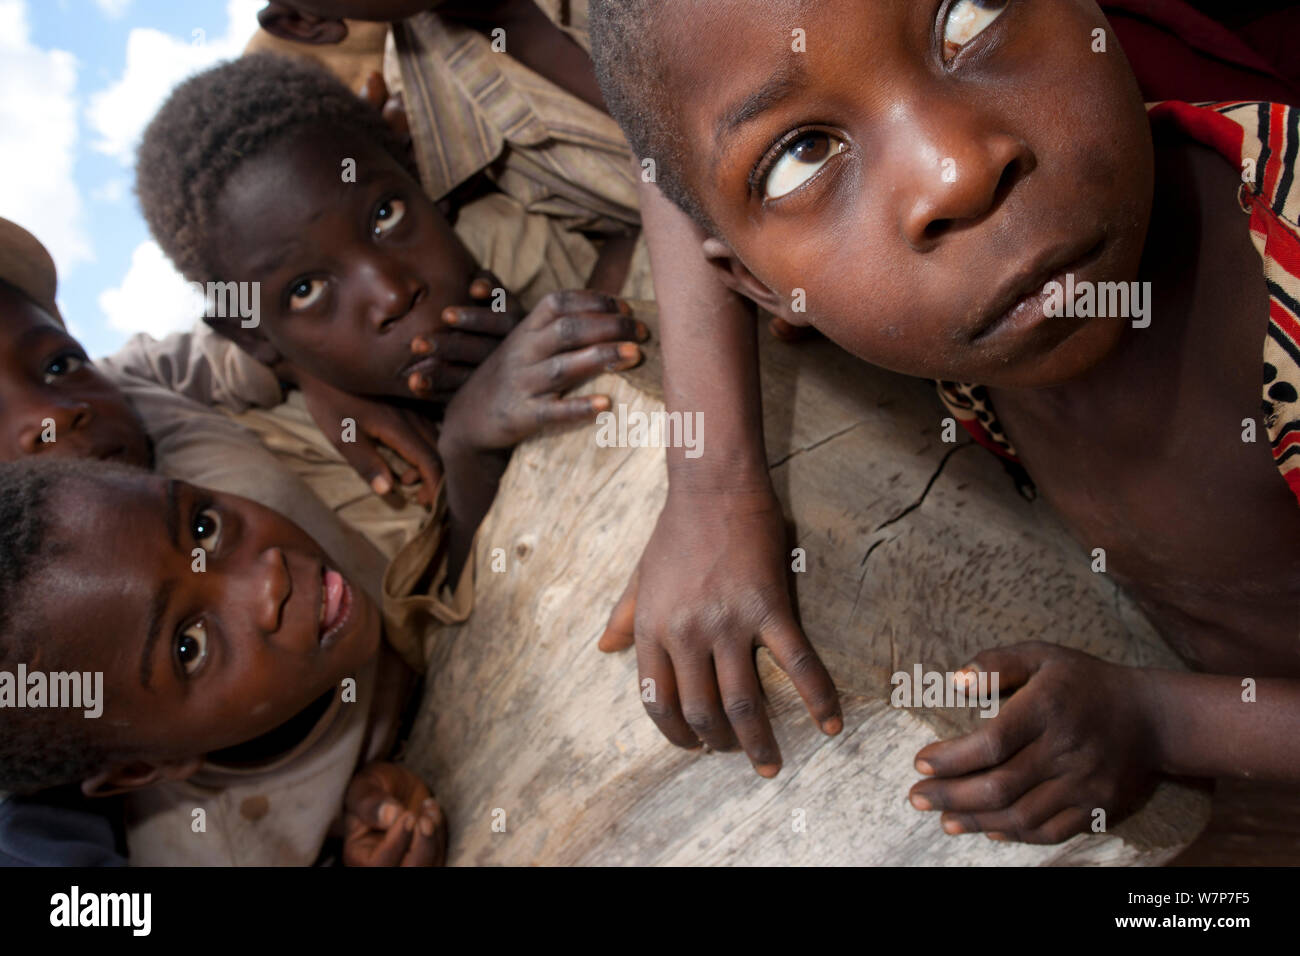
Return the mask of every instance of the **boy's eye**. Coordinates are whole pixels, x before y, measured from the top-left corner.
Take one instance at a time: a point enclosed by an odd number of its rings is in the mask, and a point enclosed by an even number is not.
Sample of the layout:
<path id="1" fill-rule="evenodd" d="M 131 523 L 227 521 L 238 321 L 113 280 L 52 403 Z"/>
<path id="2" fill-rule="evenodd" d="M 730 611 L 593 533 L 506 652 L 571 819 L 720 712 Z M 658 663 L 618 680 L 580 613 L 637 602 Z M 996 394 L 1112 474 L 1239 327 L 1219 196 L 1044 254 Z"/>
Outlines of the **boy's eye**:
<path id="1" fill-rule="evenodd" d="M 191 533 L 195 542 L 206 551 L 210 553 L 216 551 L 219 543 L 222 527 L 221 519 L 217 512 L 208 507 L 196 513 L 191 526 Z"/>
<path id="2" fill-rule="evenodd" d="M 186 628 L 177 635 L 175 646 L 176 658 L 187 676 L 191 676 L 198 671 L 206 660 L 208 637 L 205 624 L 199 620 Z"/>
<path id="3" fill-rule="evenodd" d="M 324 293 L 326 285 L 325 280 L 319 279 L 298 281 L 290 290 L 289 305 L 290 311 L 303 311 L 317 304 Z"/>
<path id="4" fill-rule="evenodd" d="M 794 191 L 809 180 L 833 157 L 847 148 L 847 144 L 826 132 L 811 131 L 794 141 L 784 149 L 772 165 L 765 178 L 764 193 L 766 199 L 778 199 Z"/>
<path id="5" fill-rule="evenodd" d="M 65 353 L 50 361 L 46 366 L 44 372 L 44 380 L 46 384 L 52 384 L 56 379 L 73 374 L 83 368 L 87 363 L 85 358 L 75 353 Z"/>
<path id="6" fill-rule="evenodd" d="M 380 206 L 376 213 L 374 232 L 375 236 L 380 236 L 395 228 L 404 218 L 406 210 L 406 205 L 404 201 L 397 199 L 387 201 Z"/>
<path id="7" fill-rule="evenodd" d="M 943 55 L 945 62 L 950 60 L 968 43 L 981 33 L 1001 14 L 1008 4 L 1009 0 L 958 0 L 949 9 L 944 19 L 943 38 Z"/>

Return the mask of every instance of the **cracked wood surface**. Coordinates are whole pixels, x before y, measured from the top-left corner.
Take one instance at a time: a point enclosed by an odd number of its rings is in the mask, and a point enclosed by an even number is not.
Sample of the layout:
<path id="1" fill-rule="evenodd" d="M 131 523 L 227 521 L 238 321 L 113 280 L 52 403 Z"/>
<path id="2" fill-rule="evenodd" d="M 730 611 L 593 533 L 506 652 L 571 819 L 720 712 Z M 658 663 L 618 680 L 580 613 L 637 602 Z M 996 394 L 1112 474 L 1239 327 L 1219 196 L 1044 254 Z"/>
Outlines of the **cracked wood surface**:
<path id="1" fill-rule="evenodd" d="M 955 670 L 984 647 L 1042 638 L 1122 663 L 1177 667 L 1177 660 L 1111 579 L 1090 571 L 1090 561 L 1041 504 L 1026 502 L 993 456 L 974 445 L 947 445 L 938 438 L 944 412 L 930 385 L 869 368 L 825 341 L 789 345 L 762 335 L 766 435 L 774 481 L 794 528 L 791 545 L 806 549 L 808 571 L 795 575 L 801 621 L 842 691 L 846 730 L 827 739 L 812 724 L 788 681 L 761 650 L 759 661 L 785 763 L 776 780 L 759 779 L 743 755 L 678 751 L 660 736 L 640 705 L 634 652 L 603 656 L 594 645 L 650 534 L 667 490 L 662 450 L 597 448 L 594 426 L 530 441 L 516 452 L 478 541 L 477 605 L 467 625 L 447 630 L 436 651 L 406 760 L 432 783 L 450 820 L 452 864 L 1158 864 L 1192 841 L 1208 817 L 1209 801 L 1201 791 L 1164 783 L 1141 811 L 1104 834 L 1086 834 L 1052 848 L 944 836 L 934 814 L 920 814 L 905 803 L 915 752 L 938 735 L 949 736 L 977 720 L 970 711 L 892 709 L 889 676 L 900 669 Z M 652 347 L 644 367 L 591 385 L 634 411 L 661 409 L 658 357 Z M 490 571 L 492 548 L 507 553 L 507 572 Z"/>

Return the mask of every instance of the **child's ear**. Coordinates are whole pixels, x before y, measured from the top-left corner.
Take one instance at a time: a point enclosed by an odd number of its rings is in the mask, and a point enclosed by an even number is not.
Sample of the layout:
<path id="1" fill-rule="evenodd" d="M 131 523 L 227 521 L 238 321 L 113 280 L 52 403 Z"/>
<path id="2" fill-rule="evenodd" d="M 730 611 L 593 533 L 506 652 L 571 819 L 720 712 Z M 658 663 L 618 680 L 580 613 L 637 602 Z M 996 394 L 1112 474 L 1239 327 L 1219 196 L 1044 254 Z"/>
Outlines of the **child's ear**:
<path id="1" fill-rule="evenodd" d="M 166 760 L 159 763 L 140 761 L 120 765 L 101 771 L 82 781 L 81 788 L 86 797 L 105 797 L 137 790 L 162 781 L 187 779 L 199 770 L 203 762 L 203 756 Z"/>
<path id="2" fill-rule="evenodd" d="M 342 19 L 324 18 L 299 11 L 288 4 L 273 0 L 257 14 L 261 27 L 269 33 L 285 41 L 317 45 L 338 44 L 348 36 L 348 28 Z"/>
<path id="3" fill-rule="evenodd" d="M 257 327 L 245 328 L 242 321 L 237 318 L 204 318 L 205 323 L 218 334 L 232 342 L 249 355 L 261 363 L 273 369 L 279 366 L 284 361 L 283 357 Z"/>
<path id="4" fill-rule="evenodd" d="M 722 283 L 735 292 L 751 300 L 770 313 L 785 318 L 793 324 L 804 324 L 787 316 L 790 311 L 784 298 L 771 290 L 749 271 L 726 242 L 709 236 L 702 244 L 703 253 Z"/>

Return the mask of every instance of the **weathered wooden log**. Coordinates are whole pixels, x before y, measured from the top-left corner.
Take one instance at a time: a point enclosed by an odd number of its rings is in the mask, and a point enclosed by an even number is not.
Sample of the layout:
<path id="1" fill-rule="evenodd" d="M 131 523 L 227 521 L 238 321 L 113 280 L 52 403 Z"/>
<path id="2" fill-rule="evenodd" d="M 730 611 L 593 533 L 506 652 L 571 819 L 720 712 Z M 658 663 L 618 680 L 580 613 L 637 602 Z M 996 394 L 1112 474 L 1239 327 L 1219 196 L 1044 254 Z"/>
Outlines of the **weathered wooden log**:
<path id="1" fill-rule="evenodd" d="M 477 604 L 468 624 L 448 632 L 432 662 L 423 704 L 407 760 L 433 784 L 451 823 L 451 864 L 1160 864 L 1191 842 L 1208 819 L 1209 799 L 1202 791 L 1167 782 L 1128 820 L 1051 847 L 996 843 L 978 836 L 948 837 L 933 813 L 919 813 L 905 802 L 915 754 L 925 744 L 974 724 L 970 709 L 893 709 L 889 676 L 903 670 L 953 671 L 986 647 L 1037 639 L 1063 644 L 1121 663 L 1179 668 L 1178 660 L 1109 577 L 1091 572 L 1090 560 L 1042 504 L 1024 500 L 993 456 L 976 445 L 941 442 L 943 411 L 930 385 L 869 368 L 826 341 L 789 345 L 763 337 L 765 428 L 773 476 L 808 568 L 795 576 L 801 621 L 841 689 L 846 730 L 834 739 L 821 735 L 788 681 L 761 650 L 759 661 L 785 763 L 777 779 L 757 778 L 743 755 L 687 752 L 668 745 L 642 711 L 634 654 L 601 655 L 595 643 L 652 530 L 667 489 L 662 449 L 598 447 L 595 426 L 531 441 L 517 451 L 477 544 Z M 662 409 L 654 353 L 645 366 L 624 376 L 606 376 L 591 385 L 634 412 Z M 496 547 L 505 553 L 505 571 L 491 570 Z"/>

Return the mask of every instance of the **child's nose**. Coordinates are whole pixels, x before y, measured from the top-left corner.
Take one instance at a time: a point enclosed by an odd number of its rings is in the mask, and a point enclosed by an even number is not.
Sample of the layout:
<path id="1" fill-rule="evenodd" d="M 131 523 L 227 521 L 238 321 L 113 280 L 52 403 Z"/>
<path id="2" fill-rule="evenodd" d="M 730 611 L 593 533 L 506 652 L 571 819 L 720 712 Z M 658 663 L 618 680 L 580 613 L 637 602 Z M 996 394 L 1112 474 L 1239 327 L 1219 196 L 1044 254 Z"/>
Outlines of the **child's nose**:
<path id="1" fill-rule="evenodd" d="M 368 308 L 368 319 L 377 331 L 385 331 L 409 313 L 422 296 L 423 286 L 419 279 L 409 272 L 401 263 L 390 260 L 377 260 L 370 267 L 371 273 L 372 292 Z"/>
<path id="2" fill-rule="evenodd" d="M 279 547 L 269 547 L 259 555 L 254 568 L 254 586 L 252 592 L 254 599 L 255 624 L 264 635 L 274 635 L 281 627 L 285 605 L 292 593 L 293 583 L 285 555 Z"/>
<path id="3" fill-rule="evenodd" d="M 85 402 L 76 401 L 39 405 L 31 409 L 24 415 L 19 434 L 19 448 L 25 456 L 52 449 L 63 436 L 69 435 L 88 426 L 93 417 L 90 405 Z"/>
<path id="4" fill-rule="evenodd" d="M 912 188 L 903 192 L 900 229 L 907 242 L 918 251 L 928 250 L 947 235 L 988 215 L 1002 203 L 1016 183 L 1032 169 L 1034 164 L 1032 153 L 1023 141 L 1009 134 L 974 130 L 967 126 L 961 135 L 934 135 L 910 163 Z"/>

